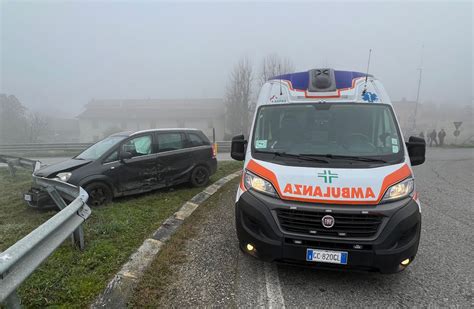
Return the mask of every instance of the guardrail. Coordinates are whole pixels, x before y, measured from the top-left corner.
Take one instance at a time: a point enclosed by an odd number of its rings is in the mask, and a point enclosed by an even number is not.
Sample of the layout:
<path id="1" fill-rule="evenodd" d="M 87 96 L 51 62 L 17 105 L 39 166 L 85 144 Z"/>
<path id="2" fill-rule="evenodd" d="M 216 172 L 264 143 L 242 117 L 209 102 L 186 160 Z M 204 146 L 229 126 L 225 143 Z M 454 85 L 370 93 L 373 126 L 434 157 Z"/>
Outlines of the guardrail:
<path id="1" fill-rule="evenodd" d="M 0 145 L 0 153 L 16 154 L 21 153 L 44 152 L 79 152 L 83 150 L 92 145 L 92 143 L 37 143 L 35 144 L 18 144 Z M 230 152 L 230 141 L 217 141 L 218 151 L 223 152 Z"/>
<path id="2" fill-rule="evenodd" d="M 81 187 L 77 187 L 57 180 L 33 176 L 33 181 L 38 185 L 44 187 L 61 210 L 56 214 L 29 234 L 10 247 L 5 251 L 0 253 L 0 303 L 4 303 L 9 308 L 19 308 L 21 303 L 16 291 L 21 284 L 48 256 L 54 252 L 59 245 L 72 234 L 73 243 L 82 250 L 84 247 L 84 236 L 81 224 L 90 216 L 91 211 L 87 204 L 88 194 Z M 64 199 L 72 201 L 68 205 Z"/>
<path id="3" fill-rule="evenodd" d="M 229 153 L 231 149 L 231 141 L 218 141 L 216 142 L 217 146 L 217 151 L 223 153 Z"/>
<path id="4" fill-rule="evenodd" d="M 0 163 L 4 163 L 8 166 L 10 173 L 12 177 L 15 177 L 16 173 L 16 167 L 29 168 L 33 171 L 35 171 L 41 167 L 41 163 L 40 161 L 32 160 L 20 157 L 8 155 L 0 154 Z"/>

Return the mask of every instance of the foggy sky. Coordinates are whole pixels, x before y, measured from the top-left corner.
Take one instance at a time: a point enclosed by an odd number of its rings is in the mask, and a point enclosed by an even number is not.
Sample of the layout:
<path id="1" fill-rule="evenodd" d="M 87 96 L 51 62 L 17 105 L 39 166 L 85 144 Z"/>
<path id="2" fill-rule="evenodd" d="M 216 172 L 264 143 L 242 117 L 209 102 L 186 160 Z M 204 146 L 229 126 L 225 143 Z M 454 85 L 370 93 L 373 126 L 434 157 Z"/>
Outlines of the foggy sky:
<path id="1" fill-rule="evenodd" d="M 424 48 L 421 100 L 450 104 L 472 104 L 473 39 L 472 26 L 473 9 L 471 2 L 402 2 L 384 3 L 372 2 L 258 3 L 245 2 L 209 3 L 118 2 L 102 1 L 82 3 L 63 2 L 17 3 L 3 1 L 1 5 L 1 66 L 0 93 L 15 94 L 24 105 L 34 110 L 45 108 L 59 115 L 74 117 L 90 99 L 223 97 L 229 72 L 239 57 L 246 56 L 258 67 L 263 56 L 272 52 L 291 59 L 299 71 L 320 67 L 366 71 L 368 49 L 373 48 L 370 72 L 381 79 L 393 100 L 415 99 L 422 43 Z"/>

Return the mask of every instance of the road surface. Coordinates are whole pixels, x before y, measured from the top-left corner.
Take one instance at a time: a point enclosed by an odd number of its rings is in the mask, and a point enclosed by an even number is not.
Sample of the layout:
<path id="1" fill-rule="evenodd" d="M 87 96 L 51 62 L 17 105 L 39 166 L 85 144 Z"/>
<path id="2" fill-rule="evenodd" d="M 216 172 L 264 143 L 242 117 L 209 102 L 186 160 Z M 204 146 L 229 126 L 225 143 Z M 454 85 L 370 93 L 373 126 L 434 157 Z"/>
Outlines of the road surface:
<path id="1" fill-rule="evenodd" d="M 265 263 L 243 254 L 238 248 L 234 223 L 234 210 L 235 186 L 221 195 L 218 207 L 212 210 L 205 222 L 195 222 L 201 226 L 197 235 L 186 242 L 187 262 L 173 267 L 173 279 L 160 303 L 172 307 L 190 306 L 245 307 L 259 306 L 276 308 L 291 307 L 369 307 L 458 306 L 462 308 L 473 307 L 474 271 L 473 263 L 474 259 L 474 156 L 473 149 L 428 149 L 428 161 L 423 165 L 414 168 L 418 189 L 422 203 L 422 236 L 417 259 L 404 272 L 392 275 L 358 272 L 334 272 Z"/>

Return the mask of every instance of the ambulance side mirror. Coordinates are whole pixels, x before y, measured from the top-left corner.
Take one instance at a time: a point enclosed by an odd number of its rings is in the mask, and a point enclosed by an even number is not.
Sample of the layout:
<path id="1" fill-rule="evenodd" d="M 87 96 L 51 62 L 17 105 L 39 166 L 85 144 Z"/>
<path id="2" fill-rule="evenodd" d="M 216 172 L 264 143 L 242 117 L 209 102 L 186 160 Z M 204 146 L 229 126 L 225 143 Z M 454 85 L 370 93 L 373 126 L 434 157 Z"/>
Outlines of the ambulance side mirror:
<path id="1" fill-rule="evenodd" d="M 232 138 L 231 149 L 231 157 L 236 160 L 241 161 L 245 160 L 245 147 L 247 143 L 247 139 L 246 141 L 244 135 L 237 135 Z"/>
<path id="2" fill-rule="evenodd" d="M 426 143 L 424 139 L 423 138 L 411 136 L 406 144 L 411 163 L 412 166 L 419 165 L 425 162 Z"/>

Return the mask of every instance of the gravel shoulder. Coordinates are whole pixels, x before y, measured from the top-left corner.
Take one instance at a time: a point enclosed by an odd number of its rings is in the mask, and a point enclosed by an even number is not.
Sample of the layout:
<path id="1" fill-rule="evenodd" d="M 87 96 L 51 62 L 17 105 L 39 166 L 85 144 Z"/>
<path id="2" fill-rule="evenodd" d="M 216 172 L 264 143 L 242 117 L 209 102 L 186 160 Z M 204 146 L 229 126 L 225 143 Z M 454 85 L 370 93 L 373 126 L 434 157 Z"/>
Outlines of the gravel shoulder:
<path id="1" fill-rule="evenodd" d="M 236 307 L 236 300 L 233 291 L 237 275 L 237 262 L 235 258 L 240 252 L 236 245 L 233 218 L 233 212 L 228 209 L 229 202 L 235 199 L 235 190 L 240 179 L 236 179 L 227 184 L 204 203 L 185 221 L 178 231 L 164 247 L 147 271 L 137 288 L 135 296 L 131 303 L 131 307 L 178 307 L 205 306 L 212 305 L 222 307 Z"/>

